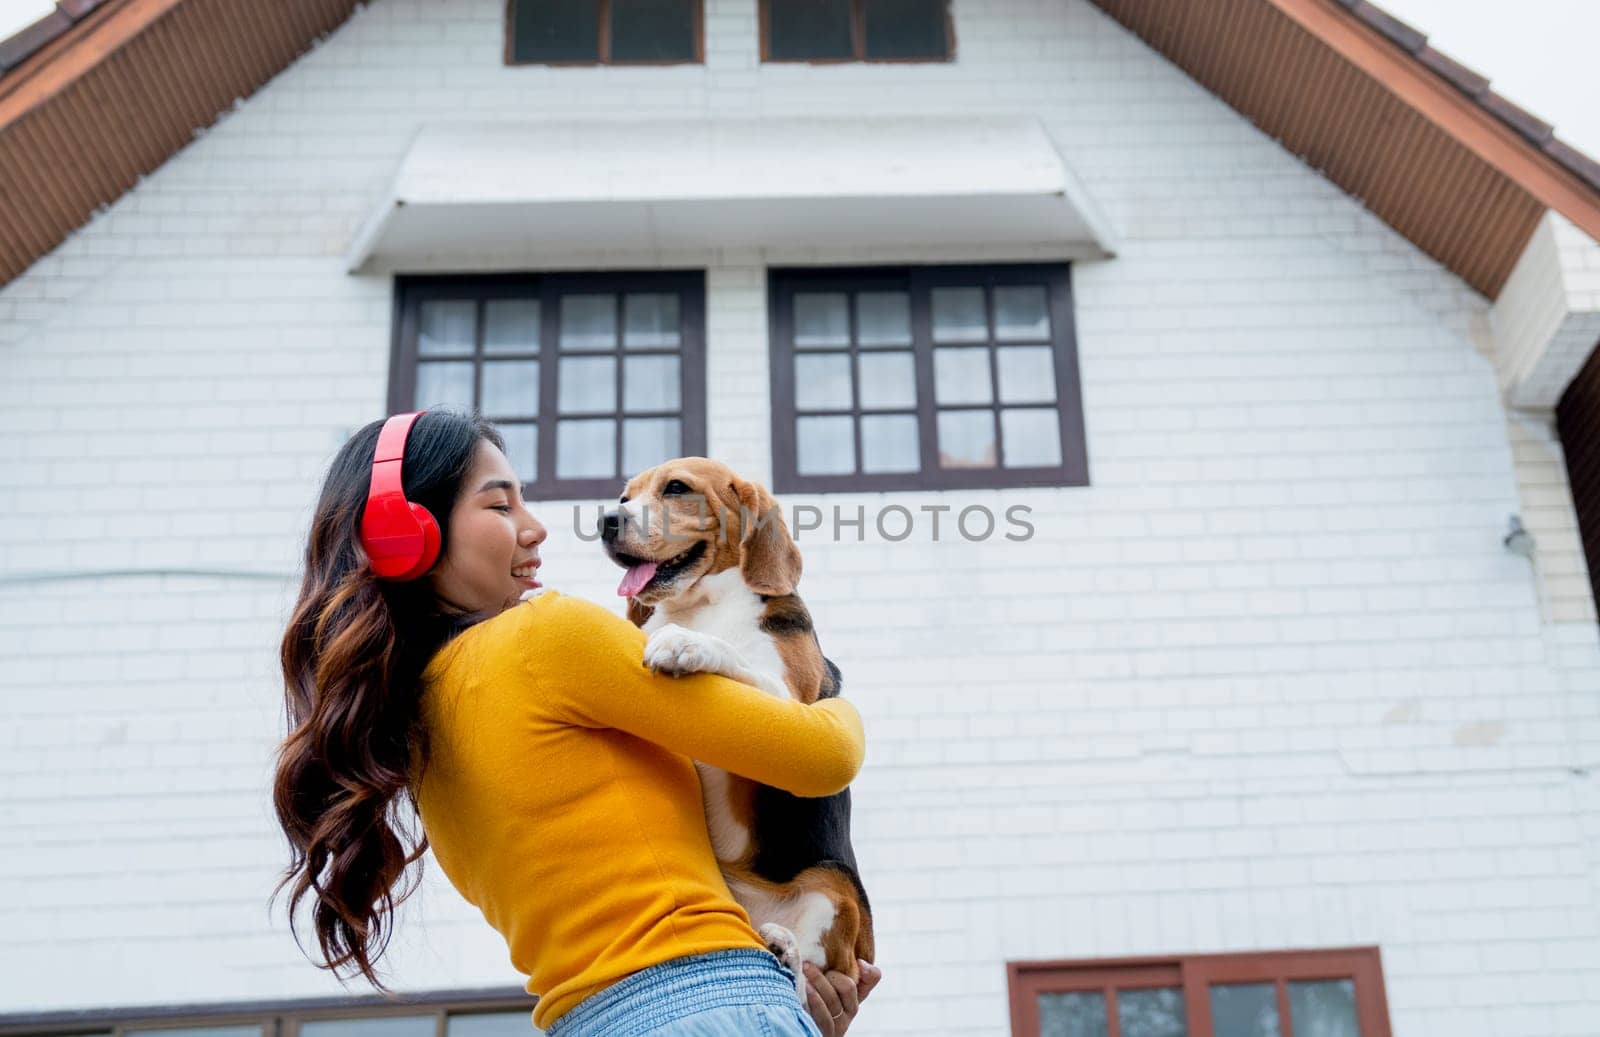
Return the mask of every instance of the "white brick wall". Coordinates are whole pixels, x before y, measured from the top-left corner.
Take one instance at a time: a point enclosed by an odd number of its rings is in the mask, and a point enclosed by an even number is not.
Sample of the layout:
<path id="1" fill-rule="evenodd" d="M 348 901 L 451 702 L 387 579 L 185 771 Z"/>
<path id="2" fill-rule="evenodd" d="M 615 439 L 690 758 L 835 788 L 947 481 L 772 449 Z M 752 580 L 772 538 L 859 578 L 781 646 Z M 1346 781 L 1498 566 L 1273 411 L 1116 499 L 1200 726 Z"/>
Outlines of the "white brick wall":
<path id="1" fill-rule="evenodd" d="M 1507 406 L 1507 432 L 1512 445 L 1523 505 L 1522 518 L 1538 544 L 1536 574 L 1546 619 L 1558 622 L 1592 622 L 1595 604 L 1560 442 L 1556 434 L 1554 409 L 1571 378 L 1580 371 L 1600 336 L 1600 245 L 1552 210 L 1541 219 L 1489 316 L 1495 342 L 1490 352 Z"/>
<path id="2" fill-rule="evenodd" d="M 225 567 L 266 576 L 160 576 L 0 584 L 0 976 L 0 1011 L 332 994 L 263 905 L 283 851 L 268 822 L 266 783 L 281 710 L 273 660 L 303 529 L 323 467 L 346 432 L 383 412 L 392 285 L 342 273 L 340 258 L 421 120 L 724 114 L 1035 112 L 1122 235 L 1118 259 L 1073 268 L 1092 487 L 985 494 L 852 494 L 808 499 L 819 506 L 1028 503 L 1038 534 L 1025 544 L 916 536 L 901 545 L 805 538 L 807 601 L 869 724 L 870 760 L 858 786 L 857 842 L 876 910 L 886 979 L 855 1033 L 1005 1034 L 1006 959 L 1381 944 L 1394 1029 L 1402 1037 L 1600 1033 L 1600 653 L 1592 611 L 1543 612 L 1530 563 L 1501 549 L 1506 515 L 1530 507 L 1495 380 L 1483 300 L 1084 1 L 953 0 L 960 60 L 941 66 L 759 66 L 752 0 L 708 2 L 706 66 L 647 69 L 503 68 L 498 1 L 384 0 L 367 9 L 0 294 L 0 380 L 9 390 L 0 444 L 0 572 Z M 799 259 L 871 262 L 866 250 L 832 257 L 740 253 L 572 256 L 567 266 L 703 265 L 707 268 L 711 450 L 757 477 L 770 472 L 764 265 Z M 513 982 L 499 939 L 433 872 L 393 946 L 394 983 L 415 989 Z M 549 503 L 548 573 L 566 590 L 609 601 L 617 574 L 572 533 L 570 505 Z"/>
<path id="3" fill-rule="evenodd" d="M 1489 316 L 1496 340 L 1495 359 L 1506 398 L 1516 407 L 1532 410 L 1553 410 L 1572 377 L 1579 371 L 1600 338 L 1600 243 L 1590 238 L 1565 218 L 1550 210 L 1539 222 Z"/>

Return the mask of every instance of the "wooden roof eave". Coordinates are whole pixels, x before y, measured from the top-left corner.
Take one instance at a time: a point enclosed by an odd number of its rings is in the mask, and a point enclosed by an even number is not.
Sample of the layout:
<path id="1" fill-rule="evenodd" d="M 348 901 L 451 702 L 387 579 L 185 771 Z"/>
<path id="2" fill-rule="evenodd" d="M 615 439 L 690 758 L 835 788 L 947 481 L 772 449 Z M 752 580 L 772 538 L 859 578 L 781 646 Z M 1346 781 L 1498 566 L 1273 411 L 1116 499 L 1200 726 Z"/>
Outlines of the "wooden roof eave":
<path id="1" fill-rule="evenodd" d="M 1438 126 L 1487 163 L 1522 186 L 1542 204 L 1562 214 L 1595 239 L 1600 240 L 1600 193 L 1456 88 L 1372 28 L 1324 0 L 1264 0 L 1329 46 L 1334 52 L 1389 89 L 1399 99 Z"/>

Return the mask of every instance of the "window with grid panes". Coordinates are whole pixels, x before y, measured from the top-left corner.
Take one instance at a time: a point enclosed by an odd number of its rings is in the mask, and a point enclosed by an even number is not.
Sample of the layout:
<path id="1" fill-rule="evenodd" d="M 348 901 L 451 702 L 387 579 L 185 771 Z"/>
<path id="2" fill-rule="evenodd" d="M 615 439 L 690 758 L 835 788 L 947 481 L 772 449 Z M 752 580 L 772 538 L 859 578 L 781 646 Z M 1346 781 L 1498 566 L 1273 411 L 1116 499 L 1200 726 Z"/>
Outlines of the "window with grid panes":
<path id="1" fill-rule="evenodd" d="M 1368 948 L 1195 955 L 1166 959 L 1134 959 L 1017 963 L 1009 965 L 1013 1035 L 1017 1037 L 1391 1037 L 1378 949 Z"/>
<path id="2" fill-rule="evenodd" d="M 389 405 L 394 412 L 444 405 L 475 411 L 494 422 L 505 438 L 507 455 L 531 498 L 612 497 L 629 475 L 675 456 L 705 453 L 703 274 L 677 273 L 520 275 L 471 278 L 408 278 L 398 281 L 399 311 Z"/>
<path id="3" fill-rule="evenodd" d="M 1067 267 L 1055 264 L 854 270 L 786 270 L 772 273 L 774 481 L 778 491 L 878 490 L 1087 485 L 1087 466 Z"/>
<path id="4" fill-rule="evenodd" d="M 221 1004 L 198 1009 L 189 1006 L 110 1009 L 11 1016 L 0 1021 L 0 1037 L 536 1037 L 543 1032 L 532 1025 L 531 1013 L 535 1000 L 519 988 L 504 990 L 441 992 L 385 997 L 328 998 L 277 1003 Z"/>
<path id="5" fill-rule="evenodd" d="M 701 0 L 507 0 L 505 61 L 511 64 L 596 65 L 700 63 L 703 59 L 703 16 Z"/>
<path id="6" fill-rule="evenodd" d="M 768 62 L 870 62 L 949 61 L 954 51 L 954 35 L 948 0 L 760 0 L 761 58 Z"/>

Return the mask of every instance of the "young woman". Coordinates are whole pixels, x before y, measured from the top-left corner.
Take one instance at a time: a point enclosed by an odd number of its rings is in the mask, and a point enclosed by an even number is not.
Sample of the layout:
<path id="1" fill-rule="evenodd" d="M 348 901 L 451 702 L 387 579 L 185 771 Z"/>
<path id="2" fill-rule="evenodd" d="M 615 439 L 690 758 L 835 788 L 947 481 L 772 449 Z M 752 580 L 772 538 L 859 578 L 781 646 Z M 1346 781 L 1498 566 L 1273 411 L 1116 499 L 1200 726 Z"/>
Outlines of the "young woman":
<path id="1" fill-rule="evenodd" d="M 405 500 L 426 509 L 439 529 L 437 561 L 423 555 L 410 573 L 379 577 L 385 545 L 362 534 L 383 421 L 363 427 L 337 454 L 326 477 L 311 526 L 302 590 L 281 646 L 290 733 L 281 748 L 274 787 L 278 817 L 291 845 L 290 917 L 308 894 L 323 968 L 355 970 L 381 989 L 374 967 L 390 936 L 394 907 L 416 888 L 408 867 L 430 844 L 448 879 L 506 939 L 512 961 L 540 997 L 533 1021 L 555 1037 L 666 1035 L 840 1037 L 881 974 L 864 962 L 859 981 L 806 966 L 809 991 L 804 1013 L 791 976 L 764 947 L 721 880 L 705 828 L 695 758 L 803 796 L 832 794 L 854 778 L 864 751 L 859 715 L 839 698 L 808 705 L 777 699 L 717 675 L 657 676 L 642 664 L 644 634 L 606 609 L 550 590 L 525 601 L 547 531 L 527 509 L 498 431 L 482 420 L 440 409 L 391 423 L 389 439 Z M 422 836 L 411 833 L 405 806 L 421 820 Z"/>

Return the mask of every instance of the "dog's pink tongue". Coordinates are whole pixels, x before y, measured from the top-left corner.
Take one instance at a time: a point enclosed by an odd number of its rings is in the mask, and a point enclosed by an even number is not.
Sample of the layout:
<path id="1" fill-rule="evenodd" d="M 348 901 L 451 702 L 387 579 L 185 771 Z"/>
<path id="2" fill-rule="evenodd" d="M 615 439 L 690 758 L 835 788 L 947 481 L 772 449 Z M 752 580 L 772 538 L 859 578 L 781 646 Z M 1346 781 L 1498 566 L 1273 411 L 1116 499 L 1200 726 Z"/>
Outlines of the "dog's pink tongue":
<path id="1" fill-rule="evenodd" d="M 630 597 L 634 596 L 646 585 L 656 572 L 658 564 L 654 562 L 646 562 L 631 567 L 626 571 L 618 587 L 617 592 L 619 596 Z"/>

